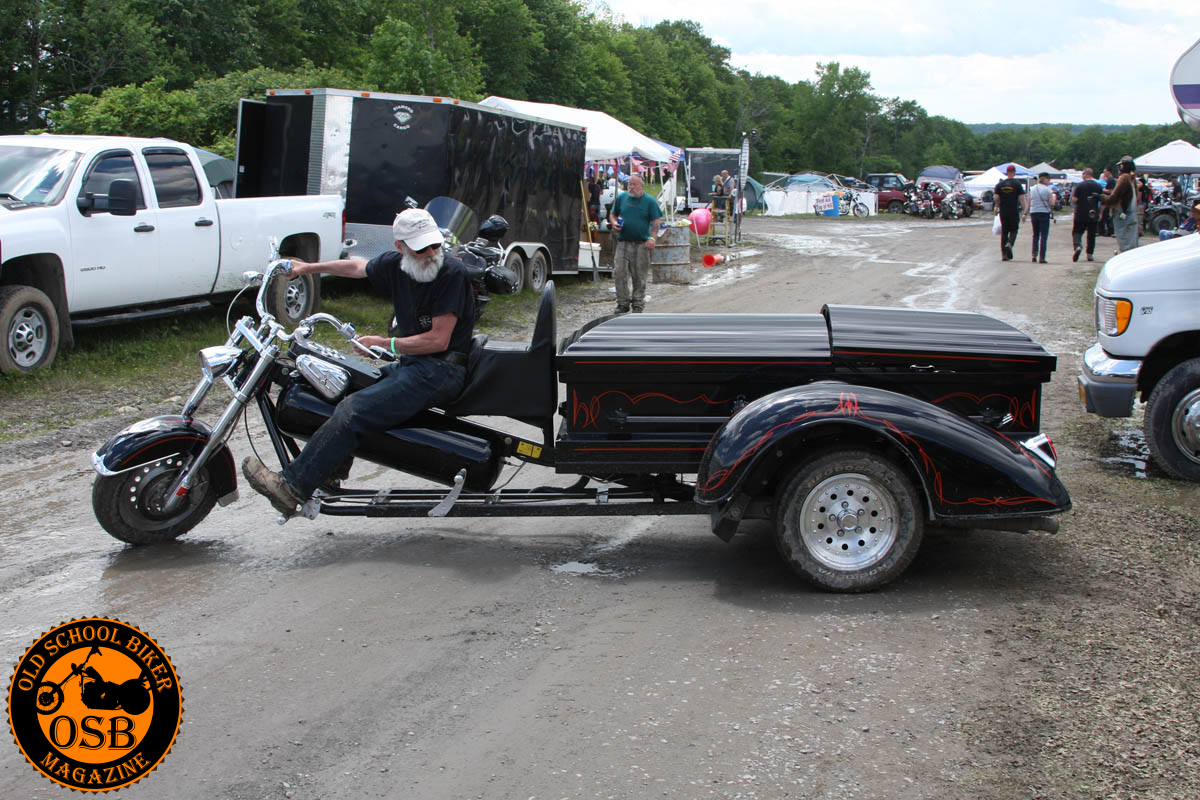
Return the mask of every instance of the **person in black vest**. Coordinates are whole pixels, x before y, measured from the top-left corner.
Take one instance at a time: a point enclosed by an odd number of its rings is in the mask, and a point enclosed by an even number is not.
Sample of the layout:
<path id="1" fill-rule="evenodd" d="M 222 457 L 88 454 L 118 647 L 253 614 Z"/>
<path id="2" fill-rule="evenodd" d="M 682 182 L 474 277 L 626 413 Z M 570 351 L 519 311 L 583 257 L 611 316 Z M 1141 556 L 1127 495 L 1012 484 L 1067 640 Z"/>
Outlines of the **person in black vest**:
<path id="1" fill-rule="evenodd" d="M 1003 261 L 1010 261 L 1013 257 L 1013 246 L 1016 240 L 1022 215 L 1028 211 L 1028 202 L 1023 183 L 1015 179 L 1016 167 L 1010 164 L 1006 171 L 1007 177 L 996 184 L 993 191 L 996 210 L 1001 220 L 1001 248 Z"/>
<path id="2" fill-rule="evenodd" d="M 322 273 L 368 280 L 374 288 L 392 297 L 398 336 L 388 337 L 367 335 L 357 338 L 363 345 L 383 347 L 400 358 L 382 367 L 383 376 L 376 384 L 344 397 L 296 458 L 280 473 L 271 472 L 257 457 L 247 457 L 242 465 L 245 478 L 258 493 L 265 495 L 282 515 L 290 518 L 312 493 L 347 465 L 362 439 L 399 426 L 420 411 L 455 399 L 463 389 L 474 320 L 474 297 L 464 264 L 455 256 L 443 253 L 443 237 L 431 215 L 422 209 L 407 209 L 396 216 L 393 226 L 395 248 L 372 259 L 350 258 L 311 263 L 293 261 L 291 275 Z"/>
<path id="3" fill-rule="evenodd" d="M 1098 235 L 1103 236 L 1110 237 L 1114 235 L 1112 216 L 1110 209 L 1106 208 L 1102 208 L 1099 223 Z M 1115 188 L 1117 182 L 1110 168 L 1106 167 L 1103 171 L 1100 181 L 1105 192 L 1112 192 Z"/>
<path id="4" fill-rule="evenodd" d="M 1099 216 L 1099 199 L 1103 190 L 1099 182 L 1095 180 L 1093 171 L 1091 167 L 1083 169 L 1083 180 L 1075 186 L 1071 196 L 1074 212 L 1072 234 L 1074 249 L 1072 261 L 1078 261 L 1083 249 L 1083 236 L 1086 232 L 1086 253 L 1088 261 L 1093 261 Z"/>

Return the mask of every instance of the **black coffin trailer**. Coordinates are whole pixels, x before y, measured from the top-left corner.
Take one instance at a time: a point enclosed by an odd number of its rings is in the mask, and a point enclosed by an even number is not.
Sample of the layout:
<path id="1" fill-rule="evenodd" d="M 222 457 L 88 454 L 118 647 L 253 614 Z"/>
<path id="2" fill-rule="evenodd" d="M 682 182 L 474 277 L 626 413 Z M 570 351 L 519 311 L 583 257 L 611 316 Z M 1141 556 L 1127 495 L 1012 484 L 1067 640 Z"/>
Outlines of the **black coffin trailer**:
<path id="1" fill-rule="evenodd" d="M 918 550 L 926 524 L 1002 530 L 1057 530 L 1056 515 L 1070 508 L 1070 496 L 1055 474 L 1054 445 L 1040 432 L 1042 386 L 1051 379 L 1057 359 L 1013 327 L 980 314 L 827 306 L 818 314 L 637 314 L 601 318 L 560 340 L 556 339 L 553 283 L 546 285 L 530 343 L 474 342 L 467 387 L 454 404 L 425 412 L 371 445 L 370 460 L 450 486 L 451 490 L 342 490 L 319 497 L 310 515 L 405 516 L 475 516 L 707 514 L 715 534 L 728 541 L 744 519 L 772 519 L 779 551 L 799 574 L 821 587 L 841 591 L 872 590 L 901 574 Z M 275 448 L 284 462 L 334 408 L 306 385 L 288 380 L 272 411 Z M 515 461 L 536 463 L 579 478 L 568 487 L 496 488 L 502 467 Z M 541 429 L 540 440 L 521 437 L 469 417 L 509 417 Z M 343 358 L 354 383 L 373 381 L 371 366 Z M 297 336 L 288 356 L 321 353 Z"/>
<path id="2" fill-rule="evenodd" d="M 422 205 L 439 196 L 450 196 L 471 208 L 480 220 L 497 213 L 510 223 L 504 247 L 507 265 L 523 278 L 523 285 L 539 292 L 550 274 L 575 274 L 579 270 L 583 172 L 586 137 L 582 128 L 452 99 L 319 88 L 269 91 L 266 101 L 242 100 L 239 108 L 236 197 L 341 193 L 345 200 L 345 235 L 352 241 L 347 254 L 370 258 L 393 248 L 392 220 L 409 196 Z"/>

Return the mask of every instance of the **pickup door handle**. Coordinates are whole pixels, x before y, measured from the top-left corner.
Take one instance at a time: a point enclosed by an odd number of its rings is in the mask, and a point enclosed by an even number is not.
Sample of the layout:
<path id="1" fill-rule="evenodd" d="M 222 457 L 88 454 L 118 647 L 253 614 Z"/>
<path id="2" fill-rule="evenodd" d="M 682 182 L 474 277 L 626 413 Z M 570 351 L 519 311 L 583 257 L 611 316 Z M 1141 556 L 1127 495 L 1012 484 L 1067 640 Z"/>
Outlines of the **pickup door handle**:
<path id="1" fill-rule="evenodd" d="M 193 223 L 197 227 L 206 227 L 211 226 L 214 224 L 212 220 L 206 218 L 202 218 Z"/>
<path id="2" fill-rule="evenodd" d="M 147 223 L 143 223 L 136 226 L 133 230 L 136 232 L 151 232 L 155 230 L 155 226 Z"/>

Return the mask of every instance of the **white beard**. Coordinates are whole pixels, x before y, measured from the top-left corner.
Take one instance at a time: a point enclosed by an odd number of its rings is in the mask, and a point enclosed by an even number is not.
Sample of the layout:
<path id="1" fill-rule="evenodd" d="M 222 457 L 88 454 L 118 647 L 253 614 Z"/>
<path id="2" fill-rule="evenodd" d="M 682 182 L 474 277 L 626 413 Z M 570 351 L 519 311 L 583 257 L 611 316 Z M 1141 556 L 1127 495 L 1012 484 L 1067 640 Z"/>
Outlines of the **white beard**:
<path id="1" fill-rule="evenodd" d="M 444 250 L 438 247 L 429 256 L 413 255 L 409 253 L 402 253 L 401 269 L 417 282 L 424 283 L 434 281 L 443 263 L 444 255 Z"/>

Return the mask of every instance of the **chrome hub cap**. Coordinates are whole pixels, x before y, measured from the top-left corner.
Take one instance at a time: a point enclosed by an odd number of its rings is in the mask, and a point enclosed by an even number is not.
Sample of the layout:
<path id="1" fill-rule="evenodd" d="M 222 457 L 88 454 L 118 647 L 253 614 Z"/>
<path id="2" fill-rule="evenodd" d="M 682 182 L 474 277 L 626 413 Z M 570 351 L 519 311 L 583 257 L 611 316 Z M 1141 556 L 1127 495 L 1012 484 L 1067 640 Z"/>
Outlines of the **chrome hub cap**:
<path id="1" fill-rule="evenodd" d="M 284 306 L 289 319 L 299 319 L 303 313 L 307 303 L 307 290 L 305 282 L 301 279 L 294 279 L 286 285 L 284 301 Z"/>
<path id="2" fill-rule="evenodd" d="M 805 497 L 800 510 L 801 533 L 808 550 L 824 566 L 843 571 L 859 570 L 876 563 L 890 551 L 897 537 L 899 514 L 895 500 L 887 489 L 866 475 L 852 473 L 833 476 L 821 482 Z"/>
<path id="3" fill-rule="evenodd" d="M 24 307 L 18 312 L 9 328 L 7 340 L 7 347 L 10 358 L 20 367 L 31 367 L 37 364 L 43 357 L 49 344 L 50 334 L 45 318 L 34 307 Z"/>
<path id="4" fill-rule="evenodd" d="M 1174 441 L 1180 452 L 1193 462 L 1200 463 L 1200 389 L 1195 389 L 1186 395 L 1176 407 L 1172 416 L 1171 430 Z"/>

